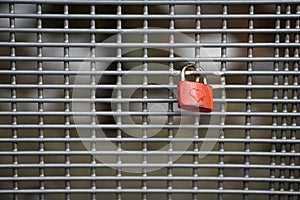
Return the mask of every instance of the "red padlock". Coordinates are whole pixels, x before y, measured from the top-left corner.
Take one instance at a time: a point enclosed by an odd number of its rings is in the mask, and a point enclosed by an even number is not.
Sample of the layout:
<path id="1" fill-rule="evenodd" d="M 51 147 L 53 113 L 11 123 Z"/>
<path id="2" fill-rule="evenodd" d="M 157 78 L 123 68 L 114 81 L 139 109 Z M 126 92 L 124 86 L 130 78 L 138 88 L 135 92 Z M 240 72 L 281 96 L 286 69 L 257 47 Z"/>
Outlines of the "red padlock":
<path id="1" fill-rule="evenodd" d="M 213 109 L 213 96 L 212 87 L 208 85 L 207 86 L 207 82 L 206 77 L 203 77 L 203 83 L 198 82 L 186 81 L 185 78 L 185 73 L 186 69 L 191 68 L 195 70 L 195 66 L 193 64 L 189 64 L 184 67 L 183 68 L 181 74 L 181 81 L 179 81 L 177 85 L 178 99 L 178 106 L 179 108 L 191 111 L 202 112 L 211 112 Z"/>

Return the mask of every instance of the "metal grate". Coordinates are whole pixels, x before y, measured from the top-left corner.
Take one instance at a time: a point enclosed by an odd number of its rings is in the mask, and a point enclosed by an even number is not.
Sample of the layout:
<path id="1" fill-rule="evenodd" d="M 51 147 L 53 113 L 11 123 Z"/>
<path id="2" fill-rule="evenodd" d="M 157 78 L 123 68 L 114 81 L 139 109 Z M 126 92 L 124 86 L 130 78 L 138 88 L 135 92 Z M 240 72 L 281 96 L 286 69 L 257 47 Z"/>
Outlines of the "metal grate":
<path id="1" fill-rule="evenodd" d="M 89 1 L 77 0 L 69 1 L 41 0 L 37 1 L 1 0 L 0 5 L 0 190 L 1 199 L 230 199 L 297 199 L 300 194 L 299 174 L 300 170 L 299 101 L 299 52 L 300 10 L 299 1 L 253 1 L 228 0 L 224 1 Z M 202 67 L 210 85 L 214 88 L 214 111 L 210 113 L 199 113 L 184 111 L 177 108 L 176 84 L 179 80 L 180 70 L 185 63 L 195 63 L 196 67 Z M 198 72 L 190 72 L 189 79 L 197 78 Z"/>

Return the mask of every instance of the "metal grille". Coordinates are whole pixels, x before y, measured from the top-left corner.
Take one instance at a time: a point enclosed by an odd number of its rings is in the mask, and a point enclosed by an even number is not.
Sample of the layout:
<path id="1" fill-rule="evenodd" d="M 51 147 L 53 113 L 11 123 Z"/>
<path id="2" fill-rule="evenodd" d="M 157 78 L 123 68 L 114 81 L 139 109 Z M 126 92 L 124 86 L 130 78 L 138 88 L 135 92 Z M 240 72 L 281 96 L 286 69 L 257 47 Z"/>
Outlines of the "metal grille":
<path id="1" fill-rule="evenodd" d="M 230 199 L 296 199 L 300 196 L 299 161 L 299 122 L 299 55 L 300 7 L 298 1 L 238 1 L 85 1 L 81 0 L 65 1 L 46 0 L 32 1 L 0 1 L 0 191 L 1 199 Z M 186 63 L 193 63 L 204 68 L 203 72 L 214 89 L 214 111 L 210 113 L 197 113 L 179 110 L 177 106 L 176 86 L 182 66 Z M 199 72 L 191 72 L 190 79 Z"/>

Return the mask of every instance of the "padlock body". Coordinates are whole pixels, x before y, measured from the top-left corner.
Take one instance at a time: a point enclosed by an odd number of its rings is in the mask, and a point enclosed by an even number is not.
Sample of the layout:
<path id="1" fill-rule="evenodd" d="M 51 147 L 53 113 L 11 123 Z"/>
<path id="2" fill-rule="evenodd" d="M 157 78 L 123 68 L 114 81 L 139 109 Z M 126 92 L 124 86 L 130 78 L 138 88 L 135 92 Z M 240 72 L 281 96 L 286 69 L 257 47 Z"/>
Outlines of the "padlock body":
<path id="1" fill-rule="evenodd" d="M 212 87 L 203 83 L 188 81 L 179 81 L 177 85 L 178 99 L 178 106 L 179 108 L 191 111 L 200 112 L 211 112 L 213 109 L 213 98 Z"/>

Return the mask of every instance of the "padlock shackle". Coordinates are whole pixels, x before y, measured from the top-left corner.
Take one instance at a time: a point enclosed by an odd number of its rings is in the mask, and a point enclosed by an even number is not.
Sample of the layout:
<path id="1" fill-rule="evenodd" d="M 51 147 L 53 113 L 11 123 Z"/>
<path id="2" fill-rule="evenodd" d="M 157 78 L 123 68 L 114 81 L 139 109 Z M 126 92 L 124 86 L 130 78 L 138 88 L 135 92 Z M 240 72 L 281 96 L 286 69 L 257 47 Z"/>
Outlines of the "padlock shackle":
<path id="1" fill-rule="evenodd" d="M 185 81 L 185 73 L 188 68 L 193 68 L 195 72 L 196 68 L 195 65 L 191 63 L 190 63 L 186 65 L 182 68 L 181 75 L 181 81 Z M 206 84 L 207 84 L 207 80 L 205 76 L 203 76 L 203 83 Z M 200 71 L 202 71 L 204 70 L 200 67 L 199 66 Z"/>
<path id="2" fill-rule="evenodd" d="M 181 81 L 185 81 L 185 73 L 186 69 L 191 68 L 193 68 L 195 71 L 195 66 L 194 65 L 190 63 L 190 64 L 185 65 L 182 69 L 181 74 Z"/>

